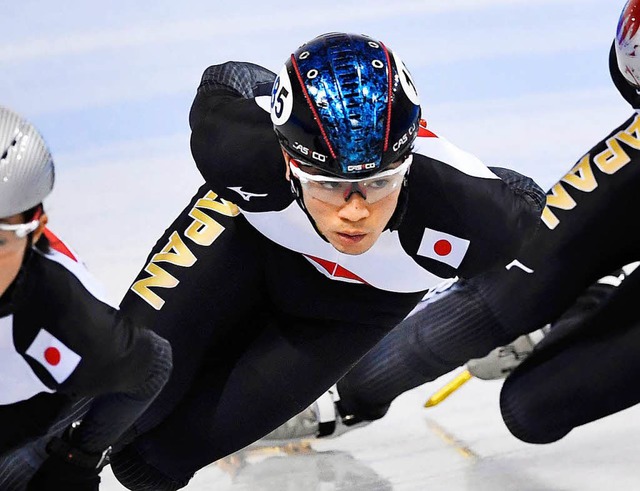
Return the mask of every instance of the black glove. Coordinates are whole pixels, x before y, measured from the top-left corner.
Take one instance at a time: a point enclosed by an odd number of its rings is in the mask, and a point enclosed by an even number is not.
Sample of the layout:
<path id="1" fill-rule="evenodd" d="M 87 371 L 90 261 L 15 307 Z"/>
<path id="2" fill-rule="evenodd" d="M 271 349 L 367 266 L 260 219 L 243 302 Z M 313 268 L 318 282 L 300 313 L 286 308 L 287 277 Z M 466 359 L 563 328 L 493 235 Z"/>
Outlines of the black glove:
<path id="1" fill-rule="evenodd" d="M 98 491 L 100 480 L 99 473 L 108 462 L 110 447 L 102 453 L 93 454 L 85 452 L 73 446 L 69 441 L 68 433 L 61 438 L 55 437 L 47 444 L 48 457 L 30 481 L 27 487 L 27 491 Z"/>

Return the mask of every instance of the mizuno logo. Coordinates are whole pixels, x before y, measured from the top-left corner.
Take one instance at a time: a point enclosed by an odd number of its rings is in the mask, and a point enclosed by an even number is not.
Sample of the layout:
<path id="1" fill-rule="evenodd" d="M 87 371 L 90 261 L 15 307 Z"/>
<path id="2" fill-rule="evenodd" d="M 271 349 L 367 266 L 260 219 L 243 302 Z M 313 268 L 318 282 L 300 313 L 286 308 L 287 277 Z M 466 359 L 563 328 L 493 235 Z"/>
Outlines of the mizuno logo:
<path id="1" fill-rule="evenodd" d="M 226 189 L 229 189 L 238 193 L 245 201 L 249 201 L 253 197 L 265 197 L 269 195 L 267 193 L 263 194 L 259 194 L 247 192 L 242 190 L 242 187 L 229 187 Z"/>
<path id="2" fill-rule="evenodd" d="M 535 271 L 530 268 L 529 268 L 517 260 L 514 259 L 513 261 L 506 266 L 506 269 L 509 270 L 513 267 L 516 267 L 520 269 L 529 274 L 531 274 Z"/>

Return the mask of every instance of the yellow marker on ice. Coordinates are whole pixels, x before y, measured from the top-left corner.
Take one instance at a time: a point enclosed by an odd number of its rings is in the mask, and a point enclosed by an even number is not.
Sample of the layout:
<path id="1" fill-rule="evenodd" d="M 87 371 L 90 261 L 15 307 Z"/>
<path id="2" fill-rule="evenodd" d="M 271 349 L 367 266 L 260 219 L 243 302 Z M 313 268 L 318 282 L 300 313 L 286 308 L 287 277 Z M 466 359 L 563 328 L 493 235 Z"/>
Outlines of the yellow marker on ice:
<path id="1" fill-rule="evenodd" d="M 438 391 L 433 394 L 425 404 L 424 407 L 432 407 L 440 403 L 465 383 L 472 378 L 472 374 L 467 370 L 465 370 L 462 372 Z"/>

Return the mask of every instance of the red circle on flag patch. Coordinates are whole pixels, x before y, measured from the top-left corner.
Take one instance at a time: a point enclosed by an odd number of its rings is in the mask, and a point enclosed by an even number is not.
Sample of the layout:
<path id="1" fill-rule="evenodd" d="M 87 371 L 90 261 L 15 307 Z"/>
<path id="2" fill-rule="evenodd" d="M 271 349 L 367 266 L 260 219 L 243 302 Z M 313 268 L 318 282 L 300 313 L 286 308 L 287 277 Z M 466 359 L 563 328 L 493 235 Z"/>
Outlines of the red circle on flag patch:
<path id="1" fill-rule="evenodd" d="M 53 347 L 50 347 L 45 350 L 44 355 L 45 360 L 51 365 L 55 366 L 56 365 L 60 362 L 61 358 L 61 356 L 60 352 L 57 348 Z"/>
<path id="2" fill-rule="evenodd" d="M 452 250 L 452 246 L 450 242 L 446 240 L 442 239 L 437 241 L 434 245 L 434 250 L 436 254 L 440 256 L 444 256 L 448 255 L 451 251 Z"/>

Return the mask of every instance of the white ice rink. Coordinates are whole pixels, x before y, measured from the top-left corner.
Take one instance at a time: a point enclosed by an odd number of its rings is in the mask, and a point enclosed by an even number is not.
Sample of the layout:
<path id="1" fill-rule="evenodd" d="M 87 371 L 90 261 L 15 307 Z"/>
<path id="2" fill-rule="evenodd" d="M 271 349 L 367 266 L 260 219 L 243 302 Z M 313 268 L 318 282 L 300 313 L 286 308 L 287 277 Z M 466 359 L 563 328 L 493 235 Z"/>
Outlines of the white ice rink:
<path id="1" fill-rule="evenodd" d="M 229 60 L 251 60 L 277 71 L 288 54 L 309 37 L 332 30 L 363 32 L 380 38 L 402 55 L 420 90 L 424 115 L 433 129 L 490 164 L 511 167 L 536 179 L 546 189 L 584 153 L 632 113 L 608 80 L 607 56 L 624 0 L 346 0 L 317 2 L 238 0 L 230 2 L 211 0 L 104 2 L 23 0 L 5 3 L 0 21 L 0 102 L 24 114 L 41 129 L 54 152 L 58 171 L 55 191 L 47 204 L 51 228 L 72 244 L 117 302 L 141 266 L 152 245 L 191 197 L 200 179 L 189 154 L 188 111 L 202 72 L 208 65 Z M 212 465 L 197 474 L 188 490 L 487 490 L 640 490 L 638 407 L 577 430 L 562 441 L 548 446 L 525 445 L 510 436 L 501 421 L 497 404 L 500 383 L 472 380 L 439 407 L 423 409 L 424 400 L 441 385 L 437 381 L 399 397 L 383 420 L 333 440 L 314 441 L 296 448 L 249 450 Z M 122 490 L 107 471 L 104 490 Z"/>
<path id="2" fill-rule="evenodd" d="M 420 387 L 398 398 L 387 415 L 377 422 L 330 440 L 311 440 L 293 447 L 275 447 L 242 451 L 200 471 L 186 489 L 196 491 L 386 491 L 431 490 L 454 491 L 603 491 L 640 489 L 640 473 L 637 454 L 640 437 L 640 408 L 635 408 L 576 430 L 558 443 L 543 446 L 523 444 L 510 435 L 499 417 L 498 396 L 501 382 L 471 380 L 437 407 L 426 409 L 422 406 L 433 390 L 439 388 L 438 381 Z M 109 473 L 104 479 L 106 491 L 124 490 Z"/>

